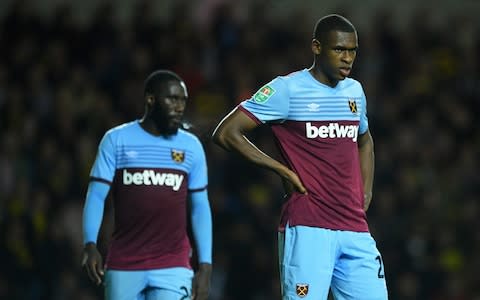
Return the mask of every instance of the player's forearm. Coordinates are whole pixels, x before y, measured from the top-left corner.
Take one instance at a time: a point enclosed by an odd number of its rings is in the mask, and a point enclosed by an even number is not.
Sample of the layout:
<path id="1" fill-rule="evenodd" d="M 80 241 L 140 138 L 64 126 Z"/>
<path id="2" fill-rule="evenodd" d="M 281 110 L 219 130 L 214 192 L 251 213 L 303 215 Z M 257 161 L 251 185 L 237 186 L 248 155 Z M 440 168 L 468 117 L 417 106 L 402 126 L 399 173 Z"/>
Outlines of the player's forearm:
<path id="1" fill-rule="evenodd" d="M 243 134 L 239 132 L 235 133 L 235 132 L 226 133 L 224 132 L 219 139 L 214 139 L 214 141 L 225 149 L 231 151 L 235 152 L 243 157 L 247 160 L 256 165 L 263 168 L 271 170 L 277 173 L 283 173 L 280 171 L 286 167 L 284 165 L 272 158 L 257 147 Z"/>
<path id="2" fill-rule="evenodd" d="M 192 231 L 198 254 L 198 260 L 200 264 L 212 264 L 212 220 L 210 206 L 209 204 L 207 190 L 202 190 L 204 191 L 195 192 L 190 195 L 192 203 L 191 213 Z"/>
<path id="3" fill-rule="evenodd" d="M 97 242 L 98 235 L 103 217 L 104 207 L 105 200 L 108 194 L 110 188 L 107 184 L 93 181 L 89 185 L 83 212 L 82 231 L 83 229 L 83 240 L 84 244 L 93 243 Z"/>
<path id="4" fill-rule="evenodd" d="M 239 109 L 235 109 L 221 121 L 215 130 L 212 137 L 214 142 L 226 150 L 235 152 L 254 164 L 260 167 L 272 170 L 284 178 L 287 171 L 287 167 L 272 158 L 258 148 L 245 136 L 260 124 L 257 123 Z"/>
<path id="5" fill-rule="evenodd" d="M 364 210 L 366 211 L 370 204 L 372 198 L 372 194 L 374 175 L 374 151 L 373 140 L 370 134 L 368 132 L 360 141 L 359 150 L 359 154 L 361 171 L 362 179 L 363 179 L 364 197 L 365 202 L 364 205 Z"/>
<path id="6" fill-rule="evenodd" d="M 363 180 L 364 194 L 364 210 L 366 211 L 370 204 L 372 197 L 373 182 L 374 174 L 374 151 L 361 151 L 360 154 L 361 171 Z"/>

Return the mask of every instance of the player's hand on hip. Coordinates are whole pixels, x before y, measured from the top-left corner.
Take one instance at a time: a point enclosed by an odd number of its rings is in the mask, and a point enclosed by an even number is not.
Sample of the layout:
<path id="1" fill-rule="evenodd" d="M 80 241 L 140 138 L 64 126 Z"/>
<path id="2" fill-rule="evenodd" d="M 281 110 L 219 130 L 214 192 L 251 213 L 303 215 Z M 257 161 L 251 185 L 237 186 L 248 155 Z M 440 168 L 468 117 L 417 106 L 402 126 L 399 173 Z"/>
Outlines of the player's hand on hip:
<path id="1" fill-rule="evenodd" d="M 308 193 L 306 189 L 297 174 L 291 170 L 287 168 L 286 168 L 280 172 L 280 174 L 285 179 L 292 185 L 294 190 L 300 193 L 304 194 L 308 194 Z"/>
<path id="2" fill-rule="evenodd" d="M 192 287 L 192 300 L 207 300 L 208 298 L 210 286 L 210 281 L 212 270 L 212 265 L 205 263 L 201 263 L 198 270 L 195 275 L 193 280 Z"/>
<path id="3" fill-rule="evenodd" d="M 98 285 L 102 284 L 102 278 L 104 274 L 103 265 L 103 261 L 101 255 L 96 246 L 96 244 L 92 243 L 87 243 L 84 248 L 83 254 L 82 265 L 85 269 L 91 281 Z"/>

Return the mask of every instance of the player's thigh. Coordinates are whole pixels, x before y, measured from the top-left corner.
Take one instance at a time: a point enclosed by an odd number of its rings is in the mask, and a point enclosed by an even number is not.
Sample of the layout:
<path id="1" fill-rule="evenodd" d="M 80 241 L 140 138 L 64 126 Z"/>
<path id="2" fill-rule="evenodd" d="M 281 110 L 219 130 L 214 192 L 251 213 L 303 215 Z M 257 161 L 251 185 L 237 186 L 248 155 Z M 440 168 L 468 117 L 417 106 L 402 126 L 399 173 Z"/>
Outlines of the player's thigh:
<path id="1" fill-rule="evenodd" d="M 175 268 L 157 269 L 148 271 L 148 288 L 146 291 L 146 300 L 182 300 L 191 298 L 191 294 L 193 275 L 193 271 L 189 269 L 181 267 L 173 267 Z"/>
<path id="2" fill-rule="evenodd" d="M 332 291 L 336 300 L 383 300 L 388 299 L 388 294 L 386 284 L 384 267 L 382 258 L 374 240 L 370 233 L 362 232 L 364 233 L 343 231 L 340 238 L 340 249 L 341 253 L 338 259 L 334 269 L 332 281 Z"/>
<path id="3" fill-rule="evenodd" d="M 107 270 L 105 276 L 105 300 L 144 300 L 143 291 L 147 287 L 146 275 L 146 271 L 127 271 L 111 270 Z"/>
<path id="4" fill-rule="evenodd" d="M 282 296 L 284 300 L 297 299 L 307 297 L 310 299 L 327 299 L 329 289 L 331 281 L 335 258 L 335 231 L 312 227 L 302 226 L 285 227 L 285 231 L 279 234 L 279 261 Z"/>
<path id="5" fill-rule="evenodd" d="M 186 289 L 181 291 L 175 291 L 166 289 L 154 288 L 150 288 L 145 291 L 145 300 L 188 300 L 192 298 Z"/>

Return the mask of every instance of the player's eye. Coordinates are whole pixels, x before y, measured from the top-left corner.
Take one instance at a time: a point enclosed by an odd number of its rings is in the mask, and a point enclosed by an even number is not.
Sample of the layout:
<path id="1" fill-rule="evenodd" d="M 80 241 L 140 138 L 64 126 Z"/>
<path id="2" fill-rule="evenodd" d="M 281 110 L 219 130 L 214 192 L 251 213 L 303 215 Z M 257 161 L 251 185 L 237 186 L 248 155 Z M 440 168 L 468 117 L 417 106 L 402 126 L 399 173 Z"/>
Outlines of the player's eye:
<path id="1" fill-rule="evenodd" d="M 169 95 L 171 96 L 166 96 L 165 98 L 168 103 L 173 103 L 177 104 L 178 103 L 182 103 L 182 104 L 186 102 L 187 98 L 182 96 L 177 96 Z"/>
<path id="2" fill-rule="evenodd" d="M 356 48 L 352 49 L 336 48 L 334 48 L 333 51 L 338 54 L 344 54 L 348 53 L 348 54 L 352 55 L 356 54 L 357 49 Z"/>

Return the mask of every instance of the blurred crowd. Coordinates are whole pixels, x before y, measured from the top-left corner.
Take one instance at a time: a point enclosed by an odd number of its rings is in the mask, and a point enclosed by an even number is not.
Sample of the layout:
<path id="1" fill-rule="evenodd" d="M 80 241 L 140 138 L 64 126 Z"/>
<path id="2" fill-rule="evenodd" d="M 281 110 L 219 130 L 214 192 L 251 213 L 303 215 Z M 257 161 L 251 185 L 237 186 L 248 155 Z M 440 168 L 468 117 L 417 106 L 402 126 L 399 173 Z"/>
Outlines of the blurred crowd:
<path id="1" fill-rule="evenodd" d="M 214 220 L 214 269 L 211 300 L 246 300 L 280 299 L 276 247 L 276 229 L 283 198 L 280 180 L 268 171 L 258 169 L 212 144 L 209 137 L 215 125 L 223 115 L 275 76 L 311 66 L 312 58 L 310 47 L 311 34 L 315 20 L 296 10 L 284 19 L 265 16 L 269 2 L 252 4 L 247 14 L 239 17 L 228 3 L 215 6 L 208 11 L 208 18 L 199 19 L 184 0 L 173 6 L 165 19 L 157 20 L 148 1 L 138 1 L 129 22 L 116 23 L 112 12 L 116 1 L 105 1 L 96 10 L 90 21 L 80 26 L 72 21 L 74 12 L 68 4 L 57 6 L 49 18 L 41 18 L 21 0 L 18 5 L 12 4 L 1 21 L 0 46 L 0 299 L 101 300 L 102 289 L 91 284 L 81 267 L 82 242 L 81 217 L 90 168 L 103 133 L 115 125 L 141 117 L 143 110 L 143 79 L 155 69 L 168 68 L 180 74 L 186 82 L 190 93 L 186 119 L 205 145 L 209 167 L 209 191 Z M 447 14 L 441 23 L 432 22 L 428 10 L 419 10 L 405 19 L 401 30 L 393 21 L 391 12 L 379 9 L 359 31 L 360 47 L 352 76 L 363 83 L 368 101 L 370 129 L 375 140 L 376 172 L 373 202 L 368 213 L 370 228 L 384 259 L 390 299 L 463 300 L 480 299 L 480 186 L 479 165 L 480 134 L 478 122 L 480 111 L 480 21 L 458 14 Z M 270 155 L 277 156 L 268 127 L 254 133 L 251 138 Z M 99 246 L 105 252 L 112 226 L 111 217 L 112 206 L 109 200 Z M 350 18 L 354 24 L 358 19 L 347 7 L 338 12 Z"/>

